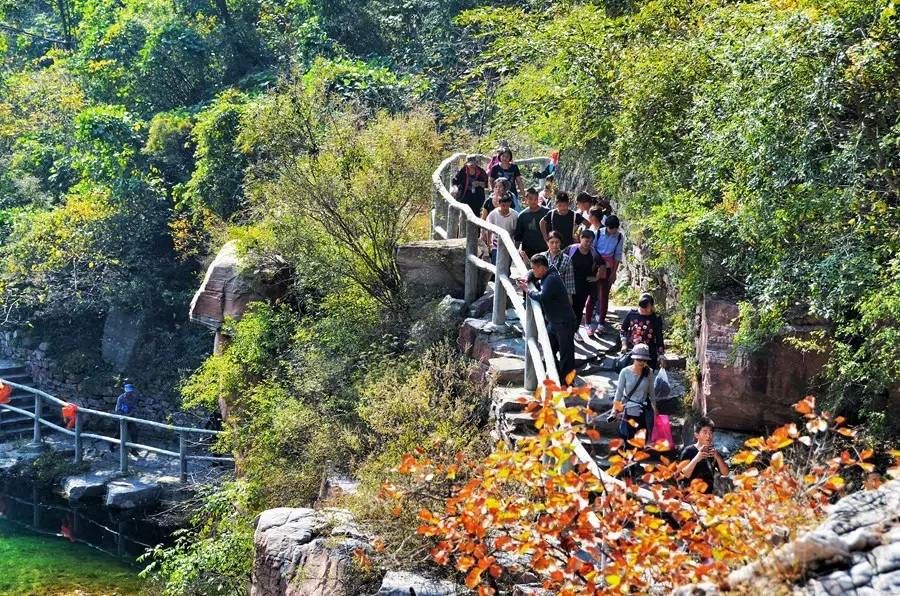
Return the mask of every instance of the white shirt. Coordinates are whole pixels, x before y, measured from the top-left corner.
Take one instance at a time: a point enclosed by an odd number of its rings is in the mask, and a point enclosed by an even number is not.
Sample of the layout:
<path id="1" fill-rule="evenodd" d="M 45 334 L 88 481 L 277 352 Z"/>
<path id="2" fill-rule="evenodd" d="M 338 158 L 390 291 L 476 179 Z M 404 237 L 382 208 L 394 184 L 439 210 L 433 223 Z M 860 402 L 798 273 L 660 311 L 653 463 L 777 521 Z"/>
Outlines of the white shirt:
<path id="1" fill-rule="evenodd" d="M 487 222 L 504 229 L 512 235 L 515 231 L 518 215 L 515 211 L 511 209 L 505 218 L 502 214 L 500 208 L 498 208 L 491 211 L 488 215 Z M 492 234 L 492 247 L 496 248 L 499 241 L 497 234 Z"/>

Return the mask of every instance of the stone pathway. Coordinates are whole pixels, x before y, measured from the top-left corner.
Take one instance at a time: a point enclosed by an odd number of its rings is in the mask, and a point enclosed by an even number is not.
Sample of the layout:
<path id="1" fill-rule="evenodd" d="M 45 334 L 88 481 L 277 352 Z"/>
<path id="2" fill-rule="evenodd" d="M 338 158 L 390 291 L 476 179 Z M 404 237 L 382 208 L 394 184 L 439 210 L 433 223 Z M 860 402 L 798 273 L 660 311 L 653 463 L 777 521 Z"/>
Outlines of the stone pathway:
<path id="1" fill-rule="evenodd" d="M 537 435 L 532 414 L 525 412 L 518 398 L 529 393 L 524 389 L 525 343 L 521 336 L 521 323 L 511 308 L 507 313 L 508 328 L 504 329 L 492 329 L 489 313 L 466 319 L 460 329 L 458 344 L 465 354 L 480 362 L 491 385 L 491 413 L 496 425 L 492 433 L 495 439 L 502 439 L 513 445 L 522 438 Z M 612 355 L 619 354 L 618 328 L 631 307 L 611 306 L 608 321 L 614 329 L 592 337 L 583 325 L 576 339 L 576 363 L 579 368 L 576 384 L 588 384 L 592 389 L 588 406 L 596 415 L 590 420 L 590 426 L 600 432 L 601 438 L 596 441 L 582 435 L 581 440 L 601 467 L 607 467 L 607 445 L 615 436 L 615 422 L 607 423 L 605 414 L 612 406 L 619 374 L 612 370 Z M 693 440 L 682 435 L 684 424 L 683 398 L 687 392 L 683 372 L 685 358 L 674 356 L 669 361 L 668 372 L 672 389 L 670 397 L 658 404 L 660 413 L 669 415 L 676 443 Z M 579 398 L 573 398 L 571 406 L 584 402 Z"/>

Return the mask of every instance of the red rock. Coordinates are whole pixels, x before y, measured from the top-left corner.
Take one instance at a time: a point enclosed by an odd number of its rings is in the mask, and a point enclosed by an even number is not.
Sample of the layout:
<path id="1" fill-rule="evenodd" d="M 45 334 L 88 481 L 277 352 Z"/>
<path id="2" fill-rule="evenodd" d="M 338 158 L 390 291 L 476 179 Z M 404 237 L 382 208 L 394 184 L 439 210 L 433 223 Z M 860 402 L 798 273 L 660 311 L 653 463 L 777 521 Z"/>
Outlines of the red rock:
<path id="1" fill-rule="evenodd" d="M 811 381 L 821 370 L 827 358 L 826 354 L 802 353 L 782 341 L 788 336 L 806 337 L 813 331 L 824 329 L 823 325 L 807 325 L 791 327 L 762 350 L 750 355 L 739 353 L 734 355 L 734 338 L 737 331 L 738 308 L 735 303 L 707 297 L 702 305 L 700 332 L 697 344 L 697 358 L 700 371 L 694 394 L 694 406 L 713 419 L 723 429 L 751 432 L 763 431 L 797 419 L 791 406 L 813 391 Z"/>

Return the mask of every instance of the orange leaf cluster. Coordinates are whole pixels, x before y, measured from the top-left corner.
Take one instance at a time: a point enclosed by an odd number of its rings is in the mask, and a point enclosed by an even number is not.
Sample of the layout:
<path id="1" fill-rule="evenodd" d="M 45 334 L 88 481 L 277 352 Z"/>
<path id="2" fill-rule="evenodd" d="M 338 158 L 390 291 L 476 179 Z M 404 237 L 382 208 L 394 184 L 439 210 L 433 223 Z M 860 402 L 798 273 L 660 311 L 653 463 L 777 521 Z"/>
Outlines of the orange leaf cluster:
<path id="1" fill-rule="evenodd" d="M 577 458 L 573 449 L 579 434 L 598 440 L 600 434 L 583 426 L 592 413 L 583 405 L 573 407 L 574 397 L 586 397 L 584 390 L 563 389 L 546 383 L 526 406 L 538 424 L 539 434 L 519 441 L 513 450 L 501 442 L 482 462 L 455 462 L 454 468 L 435 464 L 421 454 L 406 456 L 399 469 L 407 475 L 407 486 L 383 488 L 381 498 L 403 500 L 439 482 L 448 496 L 435 507 L 420 509 L 418 534 L 432 541 L 431 557 L 439 564 L 454 566 L 467 586 L 484 594 L 500 593 L 516 574 L 526 569 L 538 575 L 547 589 L 566 595 L 659 590 L 702 580 L 722 584 L 730 570 L 771 550 L 773 527 L 789 536 L 821 519 L 824 507 L 847 485 L 842 473 L 854 467 L 870 472 L 872 450 L 858 451 L 851 445 L 836 457 L 829 457 L 835 441 L 847 442 L 855 433 L 827 414 L 816 414 L 814 398 L 807 398 L 794 407 L 807 420 L 804 428 L 792 423 L 777 429 L 769 436 L 750 439 L 731 462 L 742 469 L 732 476 L 734 489 L 721 496 L 703 494 L 703 481 L 695 480 L 690 486 L 679 480 L 678 463 L 647 448 L 643 431 L 627 443 L 617 439 L 610 441 L 609 474 L 625 481 L 615 486 L 594 475 Z M 460 469 L 467 470 L 466 479 L 452 480 Z"/>

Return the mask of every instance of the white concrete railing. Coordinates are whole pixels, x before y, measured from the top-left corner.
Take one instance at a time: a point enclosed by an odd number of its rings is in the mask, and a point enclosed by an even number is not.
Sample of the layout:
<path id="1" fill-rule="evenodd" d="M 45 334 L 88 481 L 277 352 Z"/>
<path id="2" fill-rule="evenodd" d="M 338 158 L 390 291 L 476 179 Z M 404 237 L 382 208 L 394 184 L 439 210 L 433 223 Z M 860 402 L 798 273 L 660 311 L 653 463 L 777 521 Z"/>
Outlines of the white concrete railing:
<path id="1" fill-rule="evenodd" d="M 458 153 L 444 159 L 432 176 L 433 187 L 432 232 L 435 238 L 447 239 L 459 237 L 459 229 L 463 223 L 466 241 L 465 282 L 465 302 L 470 303 L 477 299 L 478 281 L 478 269 L 489 271 L 495 275 L 492 324 L 497 327 L 505 327 L 507 302 L 511 302 L 516 314 L 523 323 L 523 336 L 526 343 L 525 368 L 525 390 L 534 391 L 544 379 L 549 379 L 557 385 L 561 383 L 540 303 L 527 297 L 523 299 L 511 277 L 520 278 L 528 274 L 528 270 L 508 232 L 487 222 L 472 212 L 469 206 L 454 199 L 447 186 L 455 172 L 461 168 L 468 156 L 464 153 Z M 477 253 L 480 230 L 485 230 L 498 235 L 496 266 L 480 258 Z M 576 441 L 574 451 L 579 461 L 605 482 L 622 485 L 620 481 L 603 472 L 580 442 Z M 549 158 L 532 158 L 515 162 L 520 166 L 532 164 L 547 165 Z M 487 160 L 485 156 L 478 155 L 481 160 Z"/>
<path id="2" fill-rule="evenodd" d="M 69 429 L 51 422 L 43 417 L 44 400 L 61 408 L 72 404 L 37 389 L 0 378 L 0 383 L 34 395 L 34 412 L 5 404 L 0 404 L 0 416 L 5 410 L 33 419 L 33 445 L 39 445 L 43 442 L 43 426 L 75 438 L 75 464 L 81 464 L 83 459 L 83 439 L 88 438 L 119 445 L 120 472 L 124 474 L 128 472 L 128 448 L 140 449 L 179 459 L 181 482 L 187 482 L 188 460 L 200 460 L 218 462 L 234 463 L 234 458 L 205 455 L 188 455 L 188 435 L 201 435 L 218 436 L 222 431 L 177 426 L 80 407 L 75 410 L 74 429 Z M 128 422 L 169 432 L 177 435 L 179 443 L 179 451 L 175 452 L 158 447 L 128 441 Z M 89 416 L 110 419 L 118 422 L 119 432 L 118 438 L 94 433 L 83 432 L 83 422 Z"/>

